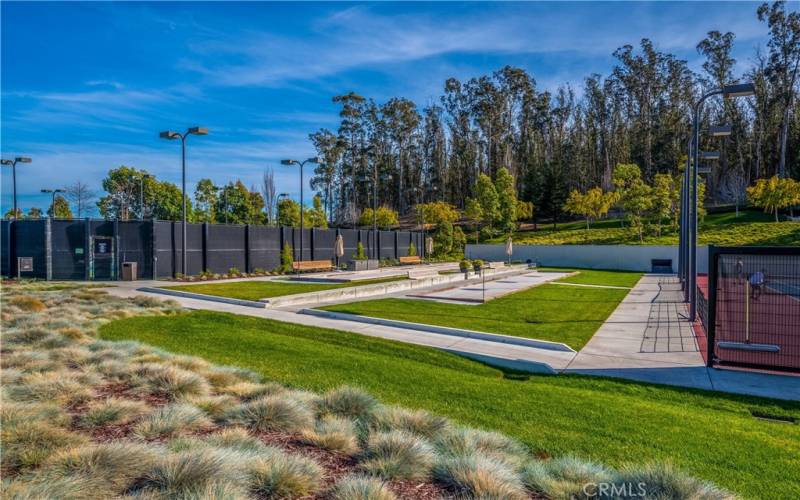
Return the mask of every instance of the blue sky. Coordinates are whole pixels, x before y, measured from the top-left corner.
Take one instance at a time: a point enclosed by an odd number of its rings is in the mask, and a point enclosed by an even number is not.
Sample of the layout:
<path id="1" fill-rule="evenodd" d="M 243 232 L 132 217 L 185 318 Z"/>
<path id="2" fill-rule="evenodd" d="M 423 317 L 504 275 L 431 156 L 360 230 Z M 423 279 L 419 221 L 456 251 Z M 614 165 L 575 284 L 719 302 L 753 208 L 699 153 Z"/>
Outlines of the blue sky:
<path id="1" fill-rule="evenodd" d="M 636 45 L 642 37 L 651 38 L 659 49 L 675 53 L 699 71 L 701 62 L 694 47 L 710 29 L 737 33 L 735 51 L 741 72 L 751 64 L 756 48 L 766 46 L 766 28 L 755 18 L 756 3 L 666 3 L 228 3 L 2 3 L 2 111 L 0 132 L 3 157 L 30 155 L 34 161 L 17 169 L 20 207 L 48 206 L 48 198 L 38 193 L 41 188 L 62 187 L 80 179 L 98 190 L 106 171 L 122 164 L 145 169 L 175 183 L 180 181 L 180 145 L 158 139 L 158 131 L 200 125 L 210 127 L 210 135 L 188 139 L 189 191 L 197 180 L 206 176 L 220 184 L 240 177 L 247 185 L 258 183 L 265 168 L 274 167 L 279 191 L 298 196 L 298 172 L 279 165 L 280 158 L 313 156 L 307 135 L 320 127 L 336 128 L 338 112 L 330 97 L 352 90 L 381 102 L 392 96 L 406 96 L 422 106 L 437 99 L 447 77 L 466 78 L 486 74 L 508 64 L 525 68 L 536 78 L 538 89 L 553 89 L 567 81 L 579 88 L 584 77 L 594 72 L 607 74 L 614 63 L 612 51 L 625 43 Z M 11 206 L 10 168 L 2 168 L 2 212 Z"/>

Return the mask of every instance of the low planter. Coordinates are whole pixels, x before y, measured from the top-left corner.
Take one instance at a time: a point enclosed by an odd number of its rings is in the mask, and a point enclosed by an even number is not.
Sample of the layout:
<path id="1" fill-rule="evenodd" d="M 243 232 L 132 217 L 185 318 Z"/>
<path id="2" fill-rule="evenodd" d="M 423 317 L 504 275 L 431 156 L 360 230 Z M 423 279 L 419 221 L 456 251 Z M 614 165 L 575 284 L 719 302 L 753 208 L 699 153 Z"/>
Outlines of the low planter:
<path id="1" fill-rule="evenodd" d="M 367 259 L 363 260 L 352 260 L 348 262 L 348 271 L 357 271 L 374 270 L 379 269 L 380 265 L 380 261 L 376 259 Z"/>

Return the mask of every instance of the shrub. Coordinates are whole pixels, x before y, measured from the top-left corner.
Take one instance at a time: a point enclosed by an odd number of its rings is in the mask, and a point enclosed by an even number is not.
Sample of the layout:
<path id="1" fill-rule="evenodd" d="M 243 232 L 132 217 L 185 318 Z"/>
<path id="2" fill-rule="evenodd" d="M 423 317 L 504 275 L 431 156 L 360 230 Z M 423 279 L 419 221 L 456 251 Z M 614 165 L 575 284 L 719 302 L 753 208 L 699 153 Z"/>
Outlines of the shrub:
<path id="1" fill-rule="evenodd" d="M 484 264 L 484 261 L 480 259 L 476 259 L 471 263 L 473 264 L 473 268 L 475 272 L 480 272 Z"/>
<path id="2" fill-rule="evenodd" d="M 269 383 L 265 384 L 249 382 L 240 382 L 235 384 L 220 388 L 218 392 L 235 396 L 244 399 L 252 399 L 263 396 L 286 391 L 280 384 L 274 383 Z"/>
<path id="3" fill-rule="evenodd" d="M 408 256 L 416 256 L 417 254 L 416 246 L 415 245 L 413 241 L 411 241 L 408 248 Z"/>
<path id="4" fill-rule="evenodd" d="M 340 416 L 355 419 L 370 420 L 378 404 L 377 400 L 371 395 L 359 389 L 351 387 L 345 386 L 340 388 L 332 390 L 325 394 L 323 404 L 324 411 Z"/>
<path id="5" fill-rule="evenodd" d="M 210 445 L 221 448 L 228 448 L 243 452 L 262 452 L 267 448 L 260 440 L 255 437 L 250 435 L 245 429 L 233 427 L 225 429 L 220 432 L 209 435 L 205 440 Z"/>
<path id="6" fill-rule="evenodd" d="M 618 489 L 627 487 L 636 489 L 639 484 L 643 484 L 646 491 L 644 498 L 651 499 L 676 498 L 688 498 L 700 500 L 724 500 L 736 498 L 733 494 L 721 489 L 710 483 L 692 477 L 676 469 L 669 464 L 661 463 L 655 463 L 639 467 L 631 466 L 624 467 L 620 472 L 614 482 Z"/>
<path id="7" fill-rule="evenodd" d="M 382 407 L 375 413 L 374 427 L 382 431 L 397 430 L 402 430 L 429 439 L 433 439 L 449 428 L 450 424 L 446 418 L 435 415 L 423 410 L 408 410 L 404 408 L 393 406 Z"/>
<path id="8" fill-rule="evenodd" d="M 357 244 L 356 254 L 353 257 L 354 260 L 367 260 L 367 259 L 362 242 L 359 241 Z"/>
<path id="9" fill-rule="evenodd" d="M 0 486 L 0 497 L 17 500 L 61 499 L 80 500 L 94 500 L 98 498 L 98 491 L 105 486 L 95 478 L 89 478 L 81 476 L 67 477 L 61 479 L 45 480 L 35 477 L 16 478 L 10 481 L 4 482 Z"/>
<path id="10" fill-rule="evenodd" d="M 246 483 L 246 469 L 249 465 L 248 456 L 233 452 L 208 448 L 204 448 L 168 455 L 160 460 L 137 481 L 136 488 L 131 492 L 145 497 L 197 499 L 204 498 L 225 498 L 212 493 L 222 488 L 232 494 L 229 498 L 244 497 L 243 487 Z"/>
<path id="11" fill-rule="evenodd" d="M 172 400 L 178 399 L 189 396 L 202 396 L 208 394 L 210 389 L 205 379 L 196 373 L 178 368 L 153 364 L 146 364 L 139 370 L 139 374 L 146 383 L 147 389 L 153 393 L 165 396 Z"/>
<path id="12" fill-rule="evenodd" d="M 319 489 L 322 479 L 322 469 L 312 460 L 301 456 L 288 454 L 276 448 L 270 448 L 268 452 L 260 454 L 258 459 L 251 466 L 249 472 L 249 485 L 252 492 L 263 498 L 295 498 L 310 495 Z"/>
<path id="13" fill-rule="evenodd" d="M 223 368 L 213 368 L 202 370 L 201 374 L 205 377 L 208 383 L 215 388 L 229 386 L 240 383 L 251 382 L 257 382 L 258 376 L 251 371 L 237 368 L 221 367 Z"/>
<path id="14" fill-rule="evenodd" d="M 472 262 L 468 259 L 462 259 L 459 263 L 459 268 L 461 272 L 468 272 L 472 267 Z"/>
<path id="15" fill-rule="evenodd" d="M 373 475 L 378 475 L 387 479 L 411 479 L 422 480 L 427 478 L 436 457 L 433 449 L 426 440 L 403 431 L 391 431 L 374 434 L 370 437 L 365 452 L 366 459 L 360 464 L 363 469 Z"/>
<path id="16" fill-rule="evenodd" d="M 4 469 L 24 469 L 37 466 L 55 452 L 63 448 L 81 445 L 87 440 L 84 436 L 38 421 L 22 421 L 12 425 L 3 425 L 1 436 L 3 447 L 2 453 L 3 465 Z"/>
<path id="17" fill-rule="evenodd" d="M 16 401 L 53 401 L 60 402 L 85 400 L 91 397 L 90 386 L 98 382 L 97 377 L 93 375 L 79 376 L 63 370 L 50 372 L 29 374 L 22 377 L 17 384 L 6 387 L 6 394 L 9 399 Z"/>
<path id="18" fill-rule="evenodd" d="M 110 496 L 121 493 L 129 484 L 133 480 L 152 467 L 158 459 L 158 449 L 141 444 L 125 442 L 93 444 L 60 451 L 49 458 L 43 465 L 38 475 L 44 480 L 61 480 L 67 478 L 85 478 L 90 479 L 99 487 L 102 483 L 107 491 L 105 495 Z M 96 490 L 94 495 L 101 496 Z"/>
<path id="19" fill-rule="evenodd" d="M 192 405 L 183 403 L 164 406 L 159 408 L 136 425 L 134 431 L 137 436 L 147 439 L 176 435 L 180 433 L 188 433 L 200 429 L 211 426 L 212 422 L 208 419 L 203 411 Z"/>
<path id="20" fill-rule="evenodd" d="M 546 495 L 553 498 L 573 498 L 578 499 L 595 498 L 584 491 L 584 486 L 589 483 L 610 482 L 613 477 L 611 471 L 598 464 L 567 456 L 547 461 L 534 461 L 527 464 L 523 467 L 521 474 L 523 482 L 530 491 Z"/>
<path id="21" fill-rule="evenodd" d="M 293 251 L 291 245 L 290 247 L 289 242 L 285 243 L 281 253 L 281 264 L 279 268 L 279 272 L 284 273 L 291 273 L 293 270 Z"/>
<path id="22" fill-rule="evenodd" d="M 241 273 L 239 269 L 235 267 L 231 267 L 230 269 L 229 267 L 228 274 L 230 276 L 236 277 L 240 275 L 241 275 Z"/>
<path id="23" fill-rule="evenodd" d="M 528 458 L 527 450 L 522 444 L 504 435 L 499 433 L 459 427 L 442 432 L 437 438 L 434 443 L 438 451 L 446 456 L 469 456 L 477 453 L 507 463 L 513 467 L 517 467 L 523 464 Z"/>
<path id="24" fill-rule="evenodd" d="M 375 478 L 352 475 L 340 479 L 333 488 L 332 497 L 335 500 L 395 500 L 396 497 L 383 481 Z"/>
<path id="25" fill-rule="evenodd" d="M 235 397 L 228 395 L 219 395 L 215 396 L 209 396 L 193 397 L 187 398 L 187 403 L 188 402 L 205 412 L 210 417 L 214 419 L 218 419 L 222 418 L 227 410 L 238 403 L 238 401 Z"/>
<path id="26" fill-rule="evenodd" d="M 46 305 L 39 299 L 35 297 L 24 295 L 19 296 L 14 296 L 8 299 L 9 305 L 14 306 L 24 311 L 33 312 L 40 312 L 46 310 Z"/>
<path id="27" fill-rule="evenodd" d="M 111 424 L 119 424 L 128 422 L 148 412 L 149 408 L 147 404 L 143 402 L 113 398 L 109 398 L 102 401 L 91 403 L 88 409 L 79 419 L 79 426 L 87 428 L 91 428 Z"/>
<path id="28" fill-rule="evenodd" d="M 3 428 L 12 427 L 21 423 L 33 421 L 38 421 L 58 427 L 65 427 L 70 423 L 71 419 L 69 414 L 56 404 L 52 403 L 16 403 L 4 400 L 0 406 L 0 419 Z M 3 376 L 4 382 L 8 383 L 6 372 L 4 369 Z"/>
<path id="29" fill-rule="evenodd" d="M 315 429 L 302 432 L 302 438 L 305 442 L 329 451 L 346 455 L 353 455 L 359 451 L 358 438 L 355 422 L 349 419 L 333 416 L 327 416 L 315 424 Z"/>
<path id="30" fill-rule="evenodd" d="M 295 432 L 310 428 L 313 424 L 313 415 L 307 406 L 297 400 L 276 395 L 270 395 L 237 406 L 228 411 L 224 417 L 226 422 L 243 425 L 255 431 L 276 431 Z"/>
<path id="31" fill-rule="evenodd" d="M 438 482 L 461 495 L 471 498 L 502 499 L 527 499 L 528 496 L 517 474 L 506 464 L 498 460 L 477 454 L 461 456 L 447 458 L 436 464 L 433 471 L 434 478 Z"/>

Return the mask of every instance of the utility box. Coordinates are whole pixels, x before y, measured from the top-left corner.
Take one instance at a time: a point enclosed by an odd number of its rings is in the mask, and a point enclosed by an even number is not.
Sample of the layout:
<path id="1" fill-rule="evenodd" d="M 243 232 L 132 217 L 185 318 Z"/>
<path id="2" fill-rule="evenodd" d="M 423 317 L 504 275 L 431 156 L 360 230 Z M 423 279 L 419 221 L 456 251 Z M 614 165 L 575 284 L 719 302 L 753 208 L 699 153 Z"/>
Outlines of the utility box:
<path id="1" fill-rule="evenodd" d="M 137 278 L 137 262 L 122 262 L 122 281 L 135 281 Z"/>

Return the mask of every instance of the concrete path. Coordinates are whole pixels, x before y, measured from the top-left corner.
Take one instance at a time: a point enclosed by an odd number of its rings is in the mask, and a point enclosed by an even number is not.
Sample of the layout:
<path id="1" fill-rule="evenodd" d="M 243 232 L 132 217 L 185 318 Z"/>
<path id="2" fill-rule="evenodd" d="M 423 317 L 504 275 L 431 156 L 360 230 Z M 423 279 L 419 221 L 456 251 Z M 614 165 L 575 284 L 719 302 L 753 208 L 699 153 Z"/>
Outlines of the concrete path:
<path id="1" fill-rule="evenodd" d="M 800 400 L 800 377 L 706 368 L 688 319 L 679 284 L 673 276 L 645 275 L 620 304 L 587 344 L 575 357 L 563 372 L 617 377 L 655 383 L 784 399 Z"/>
<path id="2" fill-rule="evenodd" d="M 512 276 L 490 281 L 474 283 L 467 285 L 443 290 L 421 293 L 411 293 L 408 297 L 427 299 L 447 303 L 452 302 L 476 305 L 505 295 L 534 287 L 566 276 L 571 273 L 557 272 L 533 272 Z"/>

